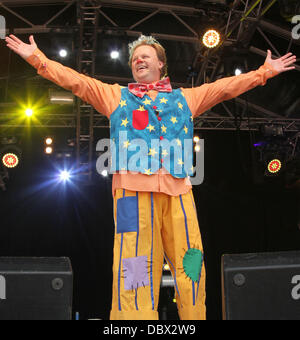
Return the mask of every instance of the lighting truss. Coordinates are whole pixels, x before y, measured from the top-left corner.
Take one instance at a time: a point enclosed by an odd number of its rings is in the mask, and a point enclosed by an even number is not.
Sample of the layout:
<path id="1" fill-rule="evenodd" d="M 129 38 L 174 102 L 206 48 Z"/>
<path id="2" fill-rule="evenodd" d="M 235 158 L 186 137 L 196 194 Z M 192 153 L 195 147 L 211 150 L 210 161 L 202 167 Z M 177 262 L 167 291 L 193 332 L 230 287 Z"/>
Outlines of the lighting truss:
<path id="1" fill-rule="evenodd" d="M 95 61 L 96 57 L 95 52 L 97 49 L 97 33 L 99 13 L 100 6 L 96 0 L 80 0 L 77 2 L 78 10 L 78 20 L 80 24 L 79 38 L 80 44 L 79 52 L 78 71 L 92 77 L 95 77 Z M 84 169 L 80 173 L 80 175 L 89 182 L 92 180 L 92 172 L 91 165 L 93 156 L 94 124 L 94 107 L 83 102 L 78 98 L 77 103 L 76 141 L 76 161 L 78 169 Z"/>
<path id="2" fill-rule="evenodd" d="M 95 25 L 92 37 L 92 43 L 95 43 L 96 35 L 104 32 L 102 21 L 108 22 L 112 31 L 122 30 L 128 37 L 136 38 L 142 33 L 137 29 L 141 24 L 145 23 L 150 19 L 163 13 L 174 19 L 183 29 L 183 35 L 165 34 L 157 31 L 153 26 L 153 32 L 146 32 L 163 41 L 183 42 L 191 44 L 191 49 L 196 51 L 194 58 L 191 62 L 193 68 L 197 73 L 197 78 L 192 80 L 195 87 L 207 82 L 216 81 L 217 71 L 221 61 L 220 48 L 208 51 L 204 49 L 200 40 L 201 34 L 191 23 L 189 18 L 207 14 L 204 9 L 183 5 L 178 6 L 144 1 L 118 0 L 10 0 L 0 2 L 0 8 L 9 12 L 24 23 L 24 27 L 15 28 L 9 32 L 18 35 L 40 33 L 48 34 L 51 32 L 57 34 L 69 32 L 78 32 L 78 36 L 84 33 L 88 21 L 82 17 L 81 4 L 85 3 L 87 7 L 93 7 L 99 24 Z M 264 19 L 264 15 L 277 0 L 235 0 L 233 6 L 226 11 L 226 22 L 222 30 L 223 39 L 220 46 L 232 46 L 240 42 L 249 43 L 255 32 L 258 32 L 275 55 L 280 56 L 276 43 L 265 34 L 269 33 L 287 42 L 287 53 L 293 44 L 300 46 L 300 40 L 293 40 L 289 31 Z M 68 115 L 46 115 L 41 118 L 39 123 L 33 123 L 32 126 L 64 127 L 77 127 L 78 136 L 87 136 L 92 137 L 92 128 L 109 128 L 109 123 L 107 119 L 91 112 L 91 108 L 74 105 L 74 114 Z M 244 100 L 237 98 L 236 103 L 242 107 L 249 109 L 249 116 L 242 116 L 240 120 L 240 129 L 259 129 L 259 125 L 271 122 L 277 122 L 283 125 L 286 131 L 299 131 L 300 124 L 299 119 L 291 119 Z M 227 130 L 236 130 L 236 120 L 227 103 L 223 103 L 220 111 L 209 111 L 194 120 L 196 129 Z M 40 7 L 50 6 L 60 4 L 59 8 L 55 14 L 43 24 L 37 23 L 19 14 L 14 8 L 21 5 Z M 144 16 L 124 29 L 111 13 L 115 10 L 121 10 L 132 11 L 133 19 L 135 10 L 145 14 Z M 74 27 L 68 26 L 55 26 L 55 20 L 67 10 L 72 8 L 77 16 L 77 23 Z M 130 80 L 123 77 L 112 77 L 94 74 L 95 78 L 108 82 L 117 82 L 125 86 Z M 95 64 L 92 52 L 86 60 L 83 50 L 86 48 L 81 43 L 80 52 L 81 60 L 78 65 L 78 70 L 82 70 L 82 61 L 88 60 L 91 67 Z M 0 108 L 0 126 L 23 126 L 10 120 L 5 120 L 7 116 Z M 253 44 L 249 47 L 249 52 L 265 57 L 267 53 Z M 171 84 L 175 87 L 191 87 L 191 80 L 181 84 Z M 79 125 L 82 116 L 87 117 L 88 123 Z M 296 71 L 300 71 L 300 65 L 296 63 Z M 82 133 L 84 125 L 87 133 Z"/>

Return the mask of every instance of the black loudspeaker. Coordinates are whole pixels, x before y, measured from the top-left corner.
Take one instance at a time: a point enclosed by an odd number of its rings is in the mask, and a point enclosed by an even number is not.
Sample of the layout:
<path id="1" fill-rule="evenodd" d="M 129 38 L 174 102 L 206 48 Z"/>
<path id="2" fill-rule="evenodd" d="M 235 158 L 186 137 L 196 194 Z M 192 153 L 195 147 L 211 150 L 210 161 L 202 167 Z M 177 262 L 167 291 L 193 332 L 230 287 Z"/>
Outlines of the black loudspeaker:
<path id="1" fill-rule="evenodd" d="M 222 294 L 223 320 L 300 320 L 300 251 L 294 251 L 292 252 L 266 253 L 227 255 L 222 255 Z"/>
<path id="2" fill-rule="evenodd" d="M 0 257 L 0 320 L 70 320 L 72 316 L 73 276 L 70 260 L 67 258 L 30 258 L 20 257 L 16 258 L 8 257 Z"/>

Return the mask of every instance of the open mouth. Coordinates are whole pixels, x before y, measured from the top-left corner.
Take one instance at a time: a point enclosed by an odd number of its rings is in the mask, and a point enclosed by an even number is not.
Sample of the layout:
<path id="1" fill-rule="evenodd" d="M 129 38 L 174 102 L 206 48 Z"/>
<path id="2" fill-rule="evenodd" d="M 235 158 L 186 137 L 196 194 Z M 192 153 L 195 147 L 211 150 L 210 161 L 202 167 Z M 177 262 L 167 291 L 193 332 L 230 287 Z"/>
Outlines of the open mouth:
<path id="1" fill-rule="evenodd" d="M 140 66 L 137 68 L 137 72 L 140 72 L 148 68 L 145 66 Z"/>

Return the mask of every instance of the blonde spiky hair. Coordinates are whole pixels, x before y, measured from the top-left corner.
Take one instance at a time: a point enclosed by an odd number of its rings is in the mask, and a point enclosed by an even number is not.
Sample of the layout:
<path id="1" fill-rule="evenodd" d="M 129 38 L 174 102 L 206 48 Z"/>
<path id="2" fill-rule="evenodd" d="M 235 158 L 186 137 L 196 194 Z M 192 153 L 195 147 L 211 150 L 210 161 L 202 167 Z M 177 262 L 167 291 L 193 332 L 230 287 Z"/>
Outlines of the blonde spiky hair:
<path id="1" fill-rule="evenodd" d="M 140 46 L 144 45 L 148 45 L 152 47 L 156 50 L 158 58 L 158 59 L 164 63 L 164 65 L 161 71 L 161 78 L 163 78 L 167 76 L 167 59 L 165 50 L 163 47 L 154 37 L 150 36 L 141 35 L 138 39 L 128 44 L 129 52 L 129 61 L 128 63 L 131 69 L 132 65 L 132 59 L 135 49 Z"/>

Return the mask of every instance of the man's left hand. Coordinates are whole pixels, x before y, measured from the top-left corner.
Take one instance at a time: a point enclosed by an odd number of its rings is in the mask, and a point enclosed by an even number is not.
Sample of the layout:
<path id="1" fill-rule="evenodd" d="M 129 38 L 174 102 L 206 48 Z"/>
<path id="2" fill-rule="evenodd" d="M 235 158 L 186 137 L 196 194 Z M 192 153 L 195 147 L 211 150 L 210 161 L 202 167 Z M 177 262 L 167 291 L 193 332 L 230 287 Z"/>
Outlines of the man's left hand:
<path id="1" fill-rule="evenodd" d="M 268 50 L 267 57 L 265 61 L 267 63 L 273 67 L 278 73 L 286 72 L 287 71 L 294 70 L 295 68 L 295 66 L 290 66 L 295 63 L 297 59 L 296 56 L 291 53 L 289 53 L 285 55 L 280 58 L 276 59 L 272 59 L 272 54 L 270 50 Z"/>

